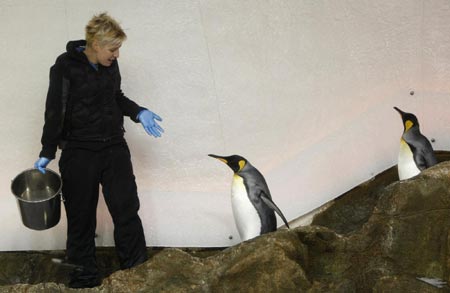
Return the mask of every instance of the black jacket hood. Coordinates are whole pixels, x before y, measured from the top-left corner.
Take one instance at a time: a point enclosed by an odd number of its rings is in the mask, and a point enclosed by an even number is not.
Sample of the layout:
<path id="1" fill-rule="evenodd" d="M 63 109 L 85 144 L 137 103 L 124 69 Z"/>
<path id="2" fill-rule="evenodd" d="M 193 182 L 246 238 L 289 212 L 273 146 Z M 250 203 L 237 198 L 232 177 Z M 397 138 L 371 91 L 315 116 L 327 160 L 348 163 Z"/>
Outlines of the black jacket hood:
<path id="1" fill-rule="evenodd" d="M 84 40 L 77 40 L 73 41 L 69 41 L 66 46 L 66 50 L 67 52 L 70 57 L 84 62 L 88 62 L 87 56 L 81 51 L 78 51 L 77 48 L 80 47 L 86 47 L 86 41 Z"/>

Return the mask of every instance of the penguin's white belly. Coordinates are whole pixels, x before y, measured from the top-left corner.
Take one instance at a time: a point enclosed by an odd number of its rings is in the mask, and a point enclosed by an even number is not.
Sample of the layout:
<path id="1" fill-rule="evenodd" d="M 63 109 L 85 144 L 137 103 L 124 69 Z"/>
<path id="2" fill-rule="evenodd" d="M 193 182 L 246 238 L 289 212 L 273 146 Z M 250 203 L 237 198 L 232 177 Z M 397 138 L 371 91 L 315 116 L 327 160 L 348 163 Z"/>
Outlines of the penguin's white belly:
<path id="1" fill-rule="evenodd" d="M 238 231 L 242 241 L 245 241 L 260 235 L 261 227 L 261 221 L 259 216 L 255 208 L 247 195 L 247 192 L 243 180 L 243 178 L 237 175 L 234 175 L 232 185 L 231 197 L 232 207 L 233 213 Z"/>
<path id="2" fill-rule="evenodd" d="M 407 179 L 413 177 L 417 175 L 421 172 L 417 167 L 416 163 L 415 163 L 413 154 L 410 148 L 406 142 L 402 139 L 401 138 L 400 149 L 398 159 L 398 165 L 399 179 L 402 180 Z"/>

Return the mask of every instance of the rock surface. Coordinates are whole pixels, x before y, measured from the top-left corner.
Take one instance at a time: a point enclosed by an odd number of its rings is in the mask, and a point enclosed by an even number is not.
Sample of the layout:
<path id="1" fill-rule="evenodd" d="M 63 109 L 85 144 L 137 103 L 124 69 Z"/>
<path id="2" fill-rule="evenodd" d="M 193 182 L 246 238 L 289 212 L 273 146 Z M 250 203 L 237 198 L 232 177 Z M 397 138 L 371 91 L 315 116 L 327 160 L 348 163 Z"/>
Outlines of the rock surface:
<path id="1" fill-rule="evenodd" d="M 112 249 L 99 250 L 100 266 L 105 276 L 102 285 L 93 289 L 74 290 L 66 287 L 65 272 L 59 267 L 45 266 L 53 256 L 61 257 L 62 252 L 17 254 L 9 253 L 0 254 L 0 292 L 230 292 L 450 292 L 447 284 L 441 290 L 416 279 L 420 277 L 439 278 L 448 283 L 450 271 L 450 162 L 443 162 L 410 179 L 399 182 L 392 168 L 337 199 L 329 209 L 317 215 L 311 226 L 301 227 L 290 230 L 280 230 L 226 249 L 205 251 L 176 249 L 150 250 L 151 258 L 146 263 L 129 270 L 119 271 Z M 7 263 L 7 258 L 16 260 L 13 264 Z M 34 273 L 26 270 L 25 266 L 31 269 Z"/>

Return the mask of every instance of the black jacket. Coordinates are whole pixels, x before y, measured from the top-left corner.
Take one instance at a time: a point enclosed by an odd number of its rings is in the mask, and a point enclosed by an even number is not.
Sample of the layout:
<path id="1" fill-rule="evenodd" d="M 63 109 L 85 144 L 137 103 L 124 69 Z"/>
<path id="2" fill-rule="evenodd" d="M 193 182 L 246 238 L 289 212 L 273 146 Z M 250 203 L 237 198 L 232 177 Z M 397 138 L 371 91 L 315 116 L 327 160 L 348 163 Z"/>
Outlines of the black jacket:
<path id="1" fill-rule="evenodd" d="M 46 101 L 45 120 L 41 142 L 43 147 L 39 156 L 54 159 L 57 147 L 62 141 L 83 143 L 104 142 L 123 138 L 124 131 L 123 124 L 123 116 L 129 116 L 133 121 L 138 122 L 137 117 L 138 113 L 144 109 L 126 97 L 121 90 L 121 78 L 117 61 L 113 62 L 112 66 L 106 67 L 98 64 L 98 71 L 90 64 L 85 54 L 76 48 L 87 45 L 83 39 L 79 41 L 72 41 L 67 44 L 67 51 L 58 57 L 55 63 L 50 70 L 50 82 Z"/>

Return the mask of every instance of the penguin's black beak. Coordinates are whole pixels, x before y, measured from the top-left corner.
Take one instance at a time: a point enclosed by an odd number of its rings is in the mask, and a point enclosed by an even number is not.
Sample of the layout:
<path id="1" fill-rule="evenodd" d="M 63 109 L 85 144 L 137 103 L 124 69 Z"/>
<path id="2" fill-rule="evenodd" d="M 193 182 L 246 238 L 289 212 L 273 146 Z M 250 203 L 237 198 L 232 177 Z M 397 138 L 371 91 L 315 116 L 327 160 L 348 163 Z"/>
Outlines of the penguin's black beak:
<path id="1" fill-rule="evenodd" d="M 403 118 L 403 116 L 405 112 L 404 112 L 398 108 L 396 107 L 392 107 L 400 114 Z"/>
<path id="2" fill-rule="evenodd" d="M 212 154 L 209 154 L 207 155 L 213 158 L 217 159 L 225 163 L 226 164 L 228 164 L 228 162 L 225 158 L 225 157 Z"/>
<path id="3" fill-rule="evenodd" d="M 220 156 L 212 154 L 207 155 L 221 161 L 227 165 L 236 173 L 240 171 L 246 164 L 247 163 L 246 159 L 238 155 L 224 156 Z"/>

